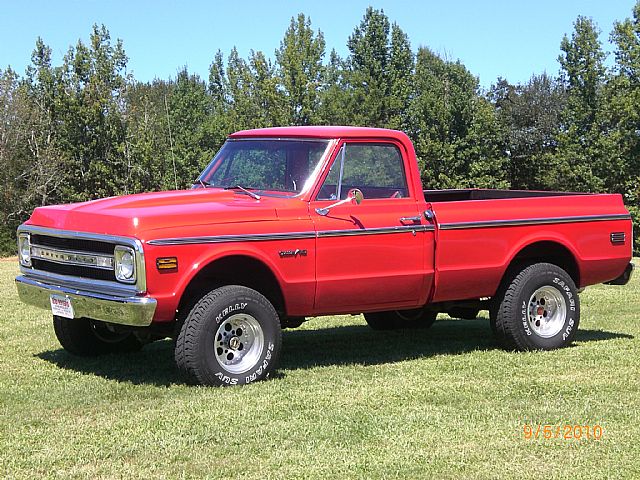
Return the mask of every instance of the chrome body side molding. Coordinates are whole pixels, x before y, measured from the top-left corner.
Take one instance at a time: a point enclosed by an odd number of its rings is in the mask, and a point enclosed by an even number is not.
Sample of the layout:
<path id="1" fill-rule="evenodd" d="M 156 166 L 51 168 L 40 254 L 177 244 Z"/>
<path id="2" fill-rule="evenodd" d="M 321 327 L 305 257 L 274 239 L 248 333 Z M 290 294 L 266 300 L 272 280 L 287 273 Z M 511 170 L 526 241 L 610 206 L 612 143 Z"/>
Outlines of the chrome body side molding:
<path id="1" fill-rule="evenodd" d="M 317 232 L 318 238 L 325 237 L 350 236 L 366 235 L 387 234 L 410 232 L 421 232 L 434 231 L 435 227 L 432 225 L 411 225 L 405 226 L 386 227 L 357 230 L 354 229 L 350 230 L 330 230 Z"/>
<path id="2" fill-rule="evenodd" d="M 162 246 L 171 245 L 205 244 L 214 243 L 249 242 L 300 239 L 327 237 L 368 235 L 434 231 L 435 227 L 432 225 L 411 225 L 407 226 L 379 227 L 378 228 L 362 229 L 334 230 L 319 231 L 259 234 L 209 236 L 177 238 L 170 238 L 151 240 L 147 242 L 150 245 Z"/>
<path id="3" fill-rule="evenodd" d="M 576 223 L 600 221 L 625 220 L 629 220 L 632 218 L 627 214 L 612 214 L 608 215 L 597 215 L 577 216 L 538 218 L 525 219 L 480 221 L 460 222 L 443 223 L 439 225 L 439 230 L 456 230 L 465 229 L 488 228 L 511 226 L 521 226 L 568 223 Z"/>
<path id="4" fill-rule="evenodd" d="M 203 236 L 198 237 L 170 238 L 151 240 L 147 242 L 150 245 L 162 246 L 167 245 L 178 245 L 201 244 L 239 242 L 246 242 L 267 241 L 291 239 L 296 239 L 315 238 L 315 232 L 292 232 L 290 233 L 269 233 L 265 234 L 235 235 Z"/>

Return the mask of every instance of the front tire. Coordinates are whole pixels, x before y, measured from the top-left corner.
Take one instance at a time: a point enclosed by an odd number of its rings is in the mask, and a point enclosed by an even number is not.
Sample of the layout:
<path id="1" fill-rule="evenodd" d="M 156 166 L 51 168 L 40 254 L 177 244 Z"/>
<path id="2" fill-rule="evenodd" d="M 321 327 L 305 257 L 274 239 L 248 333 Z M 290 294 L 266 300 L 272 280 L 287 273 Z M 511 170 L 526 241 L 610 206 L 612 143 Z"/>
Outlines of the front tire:
<path id="1" fill-rule="evenodd" d="M 194 382 L 205 385 L 220 386 L 246 384 L 265 379 L 275 370 L 280 355 L 281 345 L 281 327 L 277 313 L 269 301 L 258 292 L 246 287 L 233 285 L 215 289 L 204 295 L 190 311 L 182 326 L 175 345 L 175 358 L 177 366 Z"/>
<path id="2" fill-rule="evenodd" d="M 421 308 L 416 309 L 366 313 L 365 312 L 364 317 L 367 323 L 372 329 L 381 331 L 390 330 L 415 328 L 426 329 L 430 328 L 436 320 L 437 312 Z"/>
<path id="3" fill-rule="evenodd" d="M 578 328 L 580 317 L 580 305 L 576 287 L 571 277 L 560 267 L 547 263 L 538 263 L 525 268 L 513 278 L 503 294 L 495 310 L 495 329 L 498 339 L 508 348 L 520 350 L 550 350 L 568 346 L 573 341 Z"/>
<path id="4" fill-rule="evenodd" d="M 66 351 L 79 356 L 95 356 L 108 353 L 139 351 L 143 345 L 132 332 L 119 332 L 110 325 L 103 322 L 83 318 L 75 319 L 53 316 L 54 331 L 59 342 Z"/>

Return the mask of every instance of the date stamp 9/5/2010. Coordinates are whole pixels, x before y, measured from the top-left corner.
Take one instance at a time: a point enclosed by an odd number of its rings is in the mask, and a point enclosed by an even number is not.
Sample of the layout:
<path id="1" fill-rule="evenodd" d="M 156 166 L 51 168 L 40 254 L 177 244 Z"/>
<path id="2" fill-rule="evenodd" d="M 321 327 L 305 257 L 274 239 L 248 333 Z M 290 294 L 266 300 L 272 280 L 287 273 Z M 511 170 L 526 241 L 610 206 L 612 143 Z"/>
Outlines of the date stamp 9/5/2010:
<path id="1" fill-rule="evenodd" d="M 604 428 L 598 424 L 591 425 L 587 424 L 567 424 L 561 425 L 525 424 L 523 426 L 523 434 L 525 440 L 549 440 L 553 439 L 572 440 L 601 440 L 604 435 Z"/>

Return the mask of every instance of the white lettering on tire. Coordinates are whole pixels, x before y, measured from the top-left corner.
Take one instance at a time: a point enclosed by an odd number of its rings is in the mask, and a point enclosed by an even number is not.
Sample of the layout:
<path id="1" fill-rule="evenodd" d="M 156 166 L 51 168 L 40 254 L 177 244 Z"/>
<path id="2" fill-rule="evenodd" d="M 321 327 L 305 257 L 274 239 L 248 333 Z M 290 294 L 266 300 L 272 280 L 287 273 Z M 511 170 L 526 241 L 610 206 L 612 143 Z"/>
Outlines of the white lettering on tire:
<path id="1" fill-rule="evenodd" d="M 523 300 L 521 312 L 522 316 L 522 324 L 525 331 L 526 335 L 531 336 L 532 332 L 529 326 L 528 318 L 528 314 L 527 303 Z"/>
<path id="2" fill-rule="evenodd" d="M 220 380 L 220 381 L 228 385 L 237 385 L 239 379 L 230 377 L 219 372 L 214 375 Z"/>
<path id="3" fill-rule="evenodd" d="M 241 303 L 236 303 L 225 308 L 216 316 L 216 323 L 219 323 L 218 324 L 229 314 L 236 311 L 243 310 L 247 307 L 248 303 L 244 302 L 239 302 Z"/>
<path id="4" fill-rule="evenodd" d="M 245 377 L 246 383 L 250 383 L 256 380 L 257 377 L 261 374 L 263 370 L 267 369 L 268 365 L 269 365 L 272 358 L 272 351 L 274 350 L 275 346 L 273 342 L 269 342 L 267 346 L 267 350 L 265 355 L 265 359 L 263 361 L 261 366 L 253 373 Z"/>

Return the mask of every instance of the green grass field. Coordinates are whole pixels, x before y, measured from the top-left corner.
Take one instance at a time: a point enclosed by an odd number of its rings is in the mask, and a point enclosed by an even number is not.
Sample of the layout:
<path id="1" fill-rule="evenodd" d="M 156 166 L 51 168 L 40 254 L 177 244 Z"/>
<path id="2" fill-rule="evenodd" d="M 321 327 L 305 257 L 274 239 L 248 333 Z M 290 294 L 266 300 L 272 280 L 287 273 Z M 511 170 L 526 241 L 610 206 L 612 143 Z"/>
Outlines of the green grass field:
<path id="1" fill-rule="evenodd" d="M 500 350 L 492 338 L 485 311 L 477 321 L 451 320 L 444 314 L 429 331 L 384 333 L 369 330 L 361 317 L 314 318 L 299 329 L 285 332 L 281 367 L 275 379 L 241 388 L 206 388 L 183 385 L 173 365 L 171 341 L 152 343 L 139 353 L 86 359 L 72 357 L 58 347 L 48 312 L 20 304 L 12 280 L 17 271 L 14 260 L 0 260 L 0 476 L 15 478 L 446 478 L 640 478 L 640 274 L 627 287 L 594 286 L 582 293 L 582 322 L 574 347 L 552 352 L 517 353 Z M 524 425 L 599 425 L 605 430 L 602 439 L 524 439 Z"/>

